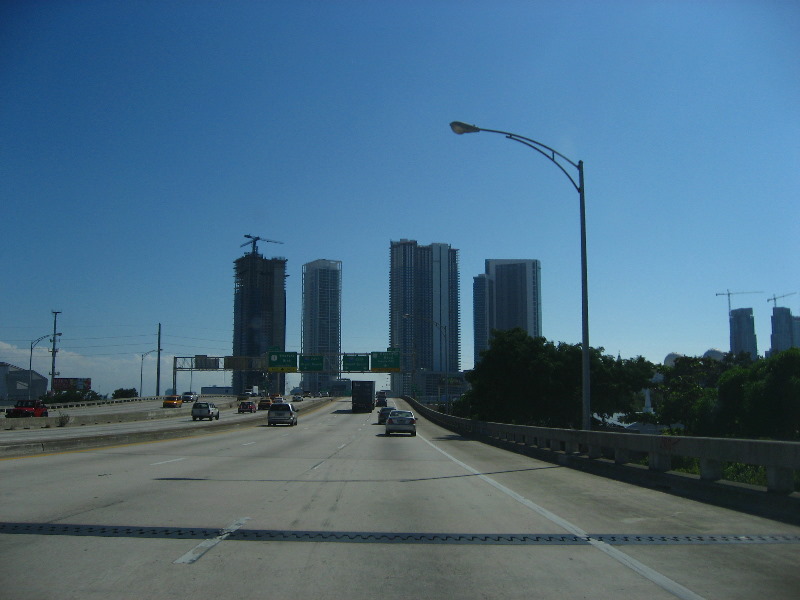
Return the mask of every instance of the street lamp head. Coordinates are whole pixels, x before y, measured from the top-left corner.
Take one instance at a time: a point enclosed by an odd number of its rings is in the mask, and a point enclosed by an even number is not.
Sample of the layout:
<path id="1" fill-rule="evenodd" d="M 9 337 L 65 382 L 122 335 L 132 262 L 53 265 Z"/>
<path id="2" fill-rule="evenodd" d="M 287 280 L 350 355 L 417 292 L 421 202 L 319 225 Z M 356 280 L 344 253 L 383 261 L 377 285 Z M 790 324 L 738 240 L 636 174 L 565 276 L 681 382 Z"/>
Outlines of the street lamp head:
<path id="1" fill-rule="evenodd" d="M 453 132 L 460 135 L 466 133 L 473 133 L 481 131 L 481 129 L 473 125 L 457 121 L 450 122 L 450 126 Z"/>

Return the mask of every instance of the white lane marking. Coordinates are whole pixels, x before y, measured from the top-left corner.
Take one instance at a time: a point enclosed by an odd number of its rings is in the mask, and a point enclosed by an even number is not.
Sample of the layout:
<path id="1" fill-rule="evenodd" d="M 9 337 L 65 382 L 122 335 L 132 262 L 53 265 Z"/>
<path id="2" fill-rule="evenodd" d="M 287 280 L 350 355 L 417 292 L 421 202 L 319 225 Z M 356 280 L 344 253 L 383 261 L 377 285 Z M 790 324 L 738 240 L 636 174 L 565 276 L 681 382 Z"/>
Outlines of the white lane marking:
<path id="1" fill-rule="evenodd" d="M 484 481 L 550 521 L 576 536 L 586 538 L 588 543 L 625 566 L 640 574 L 671 594 L 683 600 L 703 600 L 703 598 L 692 591 L 608 544 L 604 542 L 590 539 L 587 533 L 575 525 L 544 508 L 527 499 L 454 457 L 425 438 L 417 435 L 433 448 L 469 472 L 477 476 Z"/>
<path id="2" fill-rule="evenodd" d="M 220 535 L 214 538 L 203 541 L 194 548 L 176 560 L 173 564 L 191 564 L 197 561 L 207 552 L 229 536 L 232 533 L 243 526 L 251 517 L 243 517 L 235 521 L 222 531 Z"/>
<path id="3" fill-rule="evenodd" d="M 175 462 L 181 461 L 187 459 L 185 457 L 163 461 L 155 463 L 151 463 L 150 466 L 153 466 L 165 464 Z"/>
<path id="4" fill-rule="evenodd" d="M 257 442 L 246 442 L 248 443 L 243 443 L 242 446 L 245 446 L 254 444 Z"/>

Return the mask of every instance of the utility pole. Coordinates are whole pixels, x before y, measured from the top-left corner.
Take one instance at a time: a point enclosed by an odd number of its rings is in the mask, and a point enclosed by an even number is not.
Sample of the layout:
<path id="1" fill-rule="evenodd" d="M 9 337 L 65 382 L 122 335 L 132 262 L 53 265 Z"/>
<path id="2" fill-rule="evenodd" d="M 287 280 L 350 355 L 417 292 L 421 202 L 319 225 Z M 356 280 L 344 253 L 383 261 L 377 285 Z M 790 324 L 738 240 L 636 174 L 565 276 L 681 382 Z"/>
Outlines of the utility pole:
<path id="1" fill-rule="evenodd" d="M 51 373 L 51 383 L 50 388 L 51 394 L 54 390 L 54 381 L 55 377 L 60 374 L 55 370 L 56 360 L 56 355 L 58 351 L 56 347 L 57 335 L 57 325 L 57 315 L 63 311 L 54 311 L 56 310 L 50 312 L 52 312 L 54 316 L 54 322 L 51 354 L 52 352 Z"/>
<path id="2" fill-rule="evenodd" d="M 161 323 L 158 324 L 157 357 L 157 373 L 156 392 L 156 396 L 160 396 L 160 382 L 161 366 L 160 368 L 161 360 L 161 350 L 162 352 L 161 343 Z"/>

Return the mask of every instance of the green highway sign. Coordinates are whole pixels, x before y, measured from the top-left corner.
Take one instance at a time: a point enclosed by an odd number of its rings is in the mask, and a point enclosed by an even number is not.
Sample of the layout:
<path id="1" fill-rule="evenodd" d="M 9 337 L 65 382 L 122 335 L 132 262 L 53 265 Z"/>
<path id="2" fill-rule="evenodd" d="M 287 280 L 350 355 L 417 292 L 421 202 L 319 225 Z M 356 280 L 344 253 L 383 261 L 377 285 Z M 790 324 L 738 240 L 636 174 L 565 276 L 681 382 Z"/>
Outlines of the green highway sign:
<path id="1" fill-rule="evenodd" d="M 400 351 L 390 351 L 386 352 L 371 352 L 371 372 L 400 372 Z"/>
<path id="2" fill-rule="evenodd" d="M 268 354 L 268 371 L 273 372 L 297 372 L 297 352 L 290 352 L 270 351 Z"/>
<path id="3" fill-rule="evenodd" d="M 342 356 L 342 372 L 369 372 L 369 355 L 350 355 L 346 354 Z"/>
<path id="4" fill-rule="evenodd" d="M 323 355 L 299 355 L 299 371 L 303 372 L 324 371 Z"/>

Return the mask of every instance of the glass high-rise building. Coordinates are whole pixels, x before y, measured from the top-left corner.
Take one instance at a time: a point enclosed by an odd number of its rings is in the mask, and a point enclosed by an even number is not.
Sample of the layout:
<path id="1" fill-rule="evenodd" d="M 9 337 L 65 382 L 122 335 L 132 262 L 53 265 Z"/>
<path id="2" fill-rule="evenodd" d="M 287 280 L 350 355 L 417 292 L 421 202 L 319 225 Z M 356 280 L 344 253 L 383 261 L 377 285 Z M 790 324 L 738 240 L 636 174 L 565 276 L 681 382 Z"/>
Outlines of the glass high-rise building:
<path id="1" fill-rule="evenodd" d="M 480 359 L 481 352 L 487 349 L 492 331 L 521 328 L 533 337 L 540 337 L 542 332 L 541 283 L 541 265 L 539 260 L 531 259 L 486 259 L 485 264 L 485 273 L 474 278 L 473 293 L 474 342 L 475 360 L 476 364 Z"/>
<path id="2" fill-rule="evenodd" d="M 259 358 L 264 358 L 269 350 L 274 349 L 284 352 L 286 340 L 286 258 L 265 258 L 258 253 L 253 243 L 253 251 L 235 261 L 233 356 Z M 266 387 L 268 392 L 284 393 L 285 373 L 267 373 L 265 369 L 256 370 L 252 364 L 243 369 L 233 371 L 232 382 L 233 392 L 238 394 L 255 386 Z"/>
<path id="3" fill-rule="evenodd" d="M 742 352 L 746 352 L 755 360 L 758 356 L 753 312 L 753 308 L 739 308 L 730 311 L 730 350 L 732 354 L 737 355 Z"/>
<path id="4" fill-rule="evenodd" d="M 786 350 L 793 347 L 794 343 L 794 321 L 790 308 L 774 306 L 771 319 L 772 329 L 770 355 Z"/>
<path id="5" fill-rule="evenodd" d="M 332 383 L 340 374 L 341 330 L 342 261 L 320 259 L 303 265 L 302 302 L 301 354 L 323 356 L 323 373 L 306 372 L 302 376 L 302 390 L 313 392 L 329 391 Z"/>
<path id="6" fill-rule="evenodd" d="M 389 346 L 401 352 L 401 372 L 392 374 L 392 393 L 397 394 L 412 394 L 427 396 L 441 394 L 444 381 L 454 379 L 460 371 L 460 321 L 458 251 L 443 243 L 420 245 L 414 240 L 401 239 L 390 243 L 390 319 Z M 451 392 L 455 393 L 456 385 L 452 384 Z"/>

